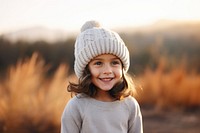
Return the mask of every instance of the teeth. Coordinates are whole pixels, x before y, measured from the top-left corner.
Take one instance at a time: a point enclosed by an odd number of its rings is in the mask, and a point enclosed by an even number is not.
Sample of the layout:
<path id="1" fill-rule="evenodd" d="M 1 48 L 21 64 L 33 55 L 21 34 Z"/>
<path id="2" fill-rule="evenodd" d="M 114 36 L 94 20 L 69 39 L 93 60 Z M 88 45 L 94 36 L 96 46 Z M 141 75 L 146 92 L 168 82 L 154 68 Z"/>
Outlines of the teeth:
<path id="1" fill-rule="evenodd" d="M 111 78 L 101 78 L 102 81 L 111 81 L 113 79 Z"/>

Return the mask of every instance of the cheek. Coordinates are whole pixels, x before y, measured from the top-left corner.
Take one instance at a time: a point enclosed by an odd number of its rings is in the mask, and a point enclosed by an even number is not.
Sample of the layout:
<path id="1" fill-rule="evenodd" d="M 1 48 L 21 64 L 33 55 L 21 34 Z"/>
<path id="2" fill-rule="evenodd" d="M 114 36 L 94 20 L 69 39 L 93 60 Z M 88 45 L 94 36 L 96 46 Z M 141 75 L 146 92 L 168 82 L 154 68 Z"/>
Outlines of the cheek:
<path id="1" fill-rule="evenodd" d="M 96 77 L 98 75 L 98 71 L 94 69 L 90 69 L 90 72 L 92 77 Z"/>
<path id="2" fill-rule="evenodd" d="M 122 78 L 122 75 L 123 73 L 121 69 L 120 70 L 116 70 L 115 73 L 116 77 L 121 78 Z"/>

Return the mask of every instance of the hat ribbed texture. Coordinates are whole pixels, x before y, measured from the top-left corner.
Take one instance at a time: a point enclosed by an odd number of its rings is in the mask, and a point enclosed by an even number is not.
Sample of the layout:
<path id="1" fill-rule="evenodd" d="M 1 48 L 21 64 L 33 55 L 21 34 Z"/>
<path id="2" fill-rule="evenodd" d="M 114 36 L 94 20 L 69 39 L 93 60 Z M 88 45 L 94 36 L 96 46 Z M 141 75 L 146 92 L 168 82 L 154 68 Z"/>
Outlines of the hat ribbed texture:
<path id="1" fill-rule="evenodd" d="M 123 41 L 117 33 L 113 31 L 106 29 L 102 28 L 98 22 L 94 21 L 88 21 L 82 26 L 80 35 L 77 37 L 75 45 L 75 62 L 74 67 L 75 73 L 79 79 L 81 77 L 86 66 L 93 58 L 99 55 L 106 54 L 112 54 L 116 56 L 122 61 L 124 68 L 125 72 L 127 72 L 129 68 L 130 62 L 129 56 L 129 52 Z"/>

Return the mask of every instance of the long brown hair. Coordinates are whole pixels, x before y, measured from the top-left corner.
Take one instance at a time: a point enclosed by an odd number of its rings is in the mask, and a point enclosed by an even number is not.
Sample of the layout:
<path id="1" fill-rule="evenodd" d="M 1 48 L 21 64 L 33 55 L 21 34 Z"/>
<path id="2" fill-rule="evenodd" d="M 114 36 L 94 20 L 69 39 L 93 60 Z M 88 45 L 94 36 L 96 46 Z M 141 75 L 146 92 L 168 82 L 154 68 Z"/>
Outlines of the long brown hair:
<path id="1" fill-rule="evenodd" d="M 67 88 L 68 92 L 71 92 L 76 95 L 82 93 L 83 93 L 91 97 L 93 97 L 95 96 L 97 92 L 97 88 L 96 87 L 92 82 L 91 78 L 91 74 L 88 67 L 87 65 L 83 74 L 78 81 L 78 83 L 75 83 L 69 82 L 69 84 Z M 136 92 L 135 87 L 135 86 L 131 77 L 131 76 L 126 73 L 123 72 L 122 80 L 115 84 L 115 85 L 110 91 L 109 89 L 109 94 L 114 98 L 120 100 L 126 97 L 130 96 L 134 96 Z"/>

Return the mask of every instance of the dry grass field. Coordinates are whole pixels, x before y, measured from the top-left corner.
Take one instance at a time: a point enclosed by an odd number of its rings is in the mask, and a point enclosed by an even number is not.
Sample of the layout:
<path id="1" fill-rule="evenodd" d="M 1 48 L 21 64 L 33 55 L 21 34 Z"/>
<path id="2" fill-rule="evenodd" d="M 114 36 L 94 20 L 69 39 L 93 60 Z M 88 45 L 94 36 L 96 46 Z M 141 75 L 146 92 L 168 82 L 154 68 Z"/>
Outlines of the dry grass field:
<path id="1" fill-rule="evenodd" d="M 69 81 L 76 80 L 75 76 L 68 75 L 68 66 L 64 65 L 60 65 L 60 66 L 52 77 L 48 79 L 45 75 L 45 71 L 49 68 L 45 66 L 42 60 L 38 58 L 38 54 L 34 54 L 31 58 L 25 61 L 19 61 L 16 66 L 11 67 L 8 72 L 6 77 L 0 81 L 0 133 L 59 133 L 60 129 L 60 119 L 63 109 L 70 97 L 70 94 L 65 90 Z M 136 84 L 139 88 L 143 88 L 138 92 L 138 96 L 137 98 L 141 106 L 144 122 L 144 129 L 145 133 L 161 133 L 165 132 L 176 133 L 180 132 L 195 133 L 200 132 L 200 108 L 199 110 L 200 102 L 200 76 L 194 72 L 189 73 L 180 65 L 175 69 L 165 72 L 165 63 L 161 62 L 159 67 L 155 70 L 151 70 L 147 68 L 143 74 L 135 77 Z"/>
<path id="2" fill-rule="evenodd" d="M 138 99 L 141 104 L 142 111 L 144 120 L 144 131 L 147 133 L 199 133 L 200 131 L 200 75 L 195 72 L 187 72 L 183 65 L 179 66 L 170 71 L 166 72 L 165 64 L 162 60 L 159 66 L 155 71 L 147 69 L 144 74 L 139 77 L 140 85 L 142 85 L 142 91 L 139 91 L 139 95 Z"/>
<path id="3" fill-rule="evenodd" d="M 190 107 L 199 106 L 200 104 L 200 75 L 196 73 L 198 72 L 193 71 L 187 72 L 187 71 L 184 66 L 185 65 L 179 64 L 181 65 L 177 67 L 167 71 L 166 64 L 165 66 L 166 62 L 167 61 L 161 60 L 157 69 L 155 70 L 151 70 L 147 68 L 144 73 L 140 76 L 138 76 L 137 80 L 140 81 L 139 85 L 141 85 L 143 89 L 142 89 L 141 93 L 140 102 L 145 103 L 152 104 L 156 105 L 157 108 L 162 107 L 160 108 L 167 107 Z"/>
<path id="4" fill-rule="evenodd" d="M 59 132 L 60 121 L 60 117 L 64 107 L 66 103 L 70 96 L 66 91 L 66 87 L 67 83 L 66 79 L 67 75 L 65 75 L 68 69 L 66 65 L 61 65 L 56 72 L 54 76 L 50 79 L 46 79 L 44 75 L 45 70 L 47 69 L 43 64 L 42 60 L 38 60 L 38 55 L 34 54 L 31 59 L 24 62 L 18 62 L 17 66 L 11 68 L 6 79 L 1 81 L 0 88 L 0 133 L 32 133 Z"/>

